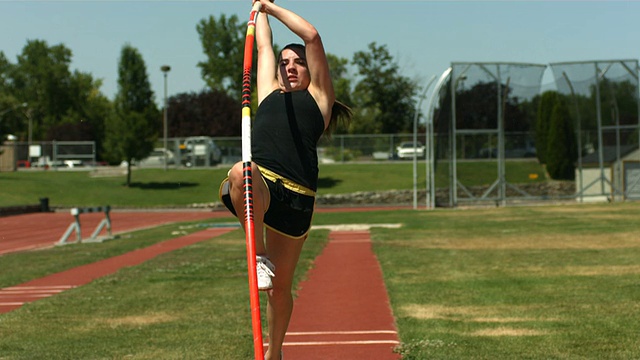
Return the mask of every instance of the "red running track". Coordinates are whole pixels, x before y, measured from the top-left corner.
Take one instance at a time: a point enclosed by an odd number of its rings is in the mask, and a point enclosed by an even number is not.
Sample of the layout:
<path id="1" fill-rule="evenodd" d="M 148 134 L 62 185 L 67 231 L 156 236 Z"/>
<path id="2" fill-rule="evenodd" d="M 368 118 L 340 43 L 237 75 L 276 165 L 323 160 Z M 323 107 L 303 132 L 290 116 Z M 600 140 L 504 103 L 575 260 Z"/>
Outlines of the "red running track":
<path id="1" fill-rule="evenodd" d="M 58 242 L 74 219 L 70 212 L 52 212 L 50 213 L 35 213 L 4 217 L 0 217 L 0 255 L 11 252 L 30 250 L 54 246 Z M 144 212 L 138 211 L 111 211 L 110 216 L 112 227 L 112 234 L 126 232 L 170 223 L 210 219 L 230 216 L 229 211 L 148 211 Z M 104 213 L 87 213 L 80 215 L 81 231 L 83 238 L 88 238 L 101 221 L 105 218 Z M 75 232 L 68 240 L 75 241 L 76 237 Z M 104 229 L 102 234 L 107 233 Z"/>
<path id="2" fill-rule="evenodd" d="M 116 272 L 123 267 L 134 266 L 142 263 L 164 253 L 218 236 L 235 229 L 236 228 L 213 228 L 152 245 L 148 247 L 96 262 L 30 281 L 16 286 L 0 289 L 0 314 L 14 310 L 27 303 L 51 296 L 66 290 L 86 284 L 96 279 Z"/>
<path id="3" fill-rule="evenodd" d="M 394 320 L 378 262 L 371 248 L 369 231 L 332 231 L 327 246 L 315 262 L 314 268 L 308 273 L 308 280 L 301 283 L 292 318 L 284 345 L 285 358 L 289 360 L 302 359 L 397 360 L 401 357 L 392 350 L 399 342 Z M 54 295 L 71 288 L 83 285 L 97 278 L 110 274 L 125 266 L 134 266 L 163 253 L 217 236 L 232 229 L 214 228 L 170 240 L 136 251 L 0 290 L 0 314 L 17 308 L 28 302 Z M 59 238 L 72 220 L 72 216 L 68 214 L 32 214 L 5 218 L 0 218 L 0 253 L 41 247 L 52 246 Z M 171 222 L 204 219 L 218 217 L 230 217 L 226 211 L 216 212 L 111 212 L 114 233 L 149 227 Z M 103 214 L 81 214 L 82 227 L 93 228 L 102 220 Z M 346 211 L 369 211 L 375 208 L 351 208 Z M 340 210 L 326 209 L 327 213 Z"/>
<path id="4" fill-rule="evenodd" d="M 285 359 L 324 360 L 329 359 L 370 360 L 392 360 L 401 359 L 398 354 L 393 353 L 393 349 L 399 342 L 394 320 L 379 264 L 372 250 L 369 231 L 332 231 L 327 247 L 317 258 L 307 280 L 301 283 L 289 328 L 285 338 L 283 354 Z"/>
<path id="5" fill-rule="evenodd" d="M 11 252 L 31 250 L 53 246 L 58 242 L 74 219 L 70 212 L 51 212 L 49 213 L 35 213 L 4 217 L 0 217 L 0 255 Z M 224 209 L 215 211 L 130 211 L 118 210 L 109 212 L 112 225 L 112 234 L 132 231 L 170 223 L 229 217 L 231 221 L 236 221 L 228 210 Z M 104 217 L 104 213 L 86 213 L 80 215 L 81 231 L 84 239 L 88 238 Z M 357 207 L 352 208 L 319 208 L 316 212 L 336 212 L 345 211 L 356 212 L 399 209 L 408 207 Z M 75 241 L 76 237 L 74 232 L 68 241 Z M 107 233 L 103 229 L 102 234 Z"/>

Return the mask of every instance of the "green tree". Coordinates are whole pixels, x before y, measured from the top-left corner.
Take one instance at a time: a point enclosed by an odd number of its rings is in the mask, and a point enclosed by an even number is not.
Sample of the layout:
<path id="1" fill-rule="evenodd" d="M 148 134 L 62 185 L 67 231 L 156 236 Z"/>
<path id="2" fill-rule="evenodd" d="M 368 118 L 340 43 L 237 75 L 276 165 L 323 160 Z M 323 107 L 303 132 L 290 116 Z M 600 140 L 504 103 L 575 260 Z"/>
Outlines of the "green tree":
<path id="1" fill-rule="evenodd" d="M 246 23 L 239 21 L 236 15 L 228 16 L 223 14 L 218 18 L 211 16 L 200 21 L 196 28 L 202 44 L 206 60 L 198 63 L 202 77 L 209 88 L 215 92 L 220 91 L 224 92 L 233 99 L 241 99 L 242 82 Z M 347 76 L 349 60 L 328 53 L 327 56 L 337 99 L 349 106 L 354 106 L 351 97 L 351 81 Z M 257 57 L 255 51 L 253 57 L 252 88 L 255 89 L 255 80 Z M 257 105 L 256 91 L 252 95 L 252 113 L 256 113 Z M 277 55 L 281 49 L 278 44 L 273 44 L 274 51 Z"/>
<path id="2" fill-rule="evenodd" d="M 378 45 L 374 42 L 368 45 L 368 52 L 359 51 L 354 54 L 352 62 L 357 68 L 357 73 L 361 77 L 355 87 L 354 97 L 357 109 L 353 123 L 355 127 L 366 123 L 366 128 L 361 128 L 357 130 L 372 130 L 378 133 L 394 133 L 410 131 L 412 127 L 415 108 L 415 101 L 413 97 L 417 88 L 415 82 L 401 75 L 399 67 L 390 54 L 385 45 Z M 372 123 L 368 122 L 367 117 L 372 117 Z"/>
<path id="3" fill-rule="evenodd" d="M 118 70 L 118 90 L 114 105 L 114 113 L 107 124 L 106 143 L 110 150 L 111 160 L 125 160 L 127 164 L 127 186 L 131 186 L 131 164 L 136 159 L 142 159 L 149 155 L 152 150 L 157 139 L 161 123 L 160 113 L 155 104 L 154 95 L 149 82 L 145 62 L 137 49 L 127 44 L 122 48 Z"/>
<path id="4" fill-rule="evenodd" d="M 96 141 L 97 158 L 102 158 L 104 151 L 105 125 L 106 119 L 110 116 L 113 109 L 111 101 L 98 90 L 101 85 L 101 81 L 93 79 L 91 75 L 75 71 L 72 75 L 72 79 L 69 89 L 70 106 L 60 119 L 46 129 L 45 140 L 73 141 Z"/>
<path id="5" fill-rule="evenodd" d="M 8 85 L 9 81 L 8 79 L 11 67 L 12 66 L 2 51 L 0 51 L 0 144 L 1 146 L 7 134 L 7 121 L 4 120 L 12 115 L 11 114 L 17 100 L 8 92 Z"/>
<path id="6" fill-rule="evenodd" d="M 5 93 L 9 82 L 9 77 L 12 65 L 6 57 L 5 53 L 0 51 L 0 96 Z"/>
<path id="7" fill-rule="evenodd" d="M 327 58 L 330 70 L 332 82 L 333 83 L 336 99 L 341 102 L 350 107 L 353 107 L 354 105 L 351 93 L 352 91 L 352 83 L 350 78 L 348 78 L 348 68 L 349 60 L 345 58 L 341 58 L 333 54 L 327 53 Z M 349 130 L 338 127 L 336 131 L 338 133 L 345 133 Z"/>
<path id="8" fill-rule="evenodd" d="M 551 115 L 559 99 L 559 94 L 554 91 L 547 91 L 542 94 L 539 104 L 535 129 L 535 135 L 536 151 L 538 159 L 541 164 L 547 164 L 547 150 L 549 147 L 549 142 L 548 137 L 551 126 Z"/>
<path id="9" fill-rule="evenodd" d="M 72 51 L 62 44 L 50 46 L 44 40 L 29 40 L 18 57 L 16 67 L 12 79 L 12 86 L 16 96 L 28 103 L 30 116 L 32 120 L 32 130 L 33 138 L 43 140 L 48 128 L 57 124 L 66 113 L 71 106 L 70 94 L 71 74 L 69 68 L 72 57 Z M 24 140 L 27 129 L 22 127 L 21 136 Z"/>
<path id="10" fill-rule="evenodd" d="M 564 100 L 559 97 L 552 109 L 550 116 L 550 126 L 548 136 L 548 141 L 546 150 L 547 170 L 551 178 L 558 180 L 573 180 L 575 177 L 575 161 L 577 160 L 576 135 L 574 131 L 573 120 L 570 115 L 568 108 Z"/>
<path id="11" fill-rule="evenodd" d="M 29 130 L 27 118 L 31 118 L 33 140 L 92 140 L 96 142 L 98 154 L 100 155 L 104 133 L 104 123 L 111 106 L 109 100 L 100 93 L 101 81 L 95 79 L 88 73 L 70 70 L 72 52 L 62 44 L 50 46 L 43 40 L 29 40 L 17 58 L 17 64 L 12 64 L 2 55 L 0 61 L 0 107 L 4 103 L 9 103 L 13 106 L 24 104 L 28 107 L 9 113 L 3 121 L 3 128 L 19 137 L 23 141 L 27 139 Z"/>
<path id="12" fill-rule="evenodd" d="M 212 16 L 199 22 L 196 28 L 200 38 L 207 61 L 197 63 L 204 80 L 210 89 L 224 91 L 232 97 L 241 99 L 242 75 L 242 67 L 244 56 L 244 45 L 246 29 L 246 24 L 240 23 L 236 14 L 228 17 L 223 13 L 218 20 Z M 253 56 L 254 66 L 255 70 L 256 56 Z"/>
<path id="13" fill-rule="evenodd" d="M 241 136 L 241 119 L 240 114 L 241 104 L 239 99 L 233 99 L 224 92 L 217 90 L 207 90 L 199 93 L 184 93 L 173 96 L 168 99 L 168 114 L 169 132 L 172 137 L 202 136 Z"/>

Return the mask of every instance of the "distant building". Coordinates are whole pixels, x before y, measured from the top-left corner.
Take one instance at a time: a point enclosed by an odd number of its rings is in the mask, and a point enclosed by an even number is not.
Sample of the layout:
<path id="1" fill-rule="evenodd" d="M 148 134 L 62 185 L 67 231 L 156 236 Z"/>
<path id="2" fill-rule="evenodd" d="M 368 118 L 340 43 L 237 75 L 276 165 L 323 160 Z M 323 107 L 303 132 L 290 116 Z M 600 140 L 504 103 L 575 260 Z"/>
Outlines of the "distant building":
<path id="1" fill-rule="evenodd" d="M 576 192 L 578 201 L 605 201 L 630 199 L 635 200 L 640 200 L 640 151 L 636 145 L 619 146 L 619 158 L 617 146 L 606 146 L 602 148 L 602 160 L 603 166 L 601 171 L 598 151 L 588 154 L 582 158 L 582 173 L 580 177 L 580 168 L 576 165 Z"/>

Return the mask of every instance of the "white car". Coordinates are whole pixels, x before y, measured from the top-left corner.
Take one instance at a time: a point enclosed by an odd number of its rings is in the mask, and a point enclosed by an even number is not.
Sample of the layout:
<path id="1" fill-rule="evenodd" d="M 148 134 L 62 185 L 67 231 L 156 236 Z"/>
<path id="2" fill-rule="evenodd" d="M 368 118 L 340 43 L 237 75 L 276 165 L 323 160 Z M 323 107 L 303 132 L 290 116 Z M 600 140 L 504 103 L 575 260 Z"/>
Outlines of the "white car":
<path id="1" fill-rule="evenodd" d="M 141 160 L 136 162 L 136 165 L 143 167 L 155 167 L 164 166 L 165 162 L 165 153 L 166 155 L 167 165 L 174 164 L 175 161 L 173 152 L 169 150 L 162 148 L 155 148 L 150 154 L 149 156 Z"/>
<path id="2" fill-rule="evenodd" d="M 399 159 L 413 159 L 414 154 L 419 158 L 425 158 L 425 147 L 421 142 L 416 142 L 416 146 L 414 148 L 414 144 L 411 140 L 410 142 L 402 142 L 396 149 L 396 154 Z"/>
<path id="3" fill-rule="evenodd" d="M 221 149 L 217 146 L 212 138 L 204 136 L 197 137 L 189 137 L 185 139 L 184 143 L 179 146 L 182 152 L 181 157 L 182 164 L 188 167 L 197 166 L 211 166 L 220 163 L 222 159 L 222 154 Z"/>

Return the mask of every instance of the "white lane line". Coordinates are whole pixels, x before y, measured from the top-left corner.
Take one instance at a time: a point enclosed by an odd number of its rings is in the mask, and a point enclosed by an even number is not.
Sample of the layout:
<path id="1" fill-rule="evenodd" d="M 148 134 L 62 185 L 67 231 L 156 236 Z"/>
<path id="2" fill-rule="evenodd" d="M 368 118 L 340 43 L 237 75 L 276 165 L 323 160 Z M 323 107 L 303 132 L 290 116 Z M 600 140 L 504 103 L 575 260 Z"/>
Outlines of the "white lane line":
<path id="1" fill-rule="evenodd" d="M 22 302 L 0 302 L 0 306 L 21 306 L 25 304 Z"/>
<path id="2" fill-rule="evenodd" d="M 393 330 L 372 330 L 368 331 L 327 331 L 321 332 L 323 331 L 313 332 L 287 332 L 285 336 L 296 336 L 319 335 L 355 335 L 378 334 L 397 334 L 397 331 Z"/>
<path id="3" fill-rule="evenodd" d="M 282 346 L 325 346 L 348 345 L 373 345 L 380 344 L 397 345 L 401 343 L 396 340 L 344 340 L 340 341 L 285 341 Z M 390 335 L 397 336 L 397 331 L 393 330 L 366 330 L 362 331 L 321 331 L 299 332 L 287 332 L 285 337 L 308 336 L 324 336 L 339 335 L 343 336 L 356 335 Z M 268 342 L 263 345 L 268 347 Z"/>
<path id="4" fill-rule="evenodd" d="M 401 228 L 403 224 L 395 223 L 383 223 L 379 224 L 351 224 L 329 225 L 313 225 L 311 229 L 327 229 L 333 231 L 367 231 L 371 229 L 376 227 L 385 228 Z"/>
<path id="5" fill-rule="evenodd" d="M 74 285 L 53 285 L 51 286 L 16 286 L 4 288 L 0 289 L 1 290 L 36 290 L 55 289 L 69 289 L 77 287 Z"/>
<path id="6" fill-rule="evenodd" d="M 332 341 L 320 342 L 322 341 L 314 342 L 284 342 L 282 346 L 316 346 L 339 345 L 370 345 L 381 344 L 398 345 L 400 341 L 392 340 L 365 340 L 361 341 Z"/>
<path id="7" fill-rule="evenodd" d="M 13 295 L 26 294 L 47 294 L 45 293 L 55 294 L 60 293 L 65 291 L 65 289 L 52 289 L 44 290 L 46 289 L 40 290 L 10 290 L 0 289 L 0 295 L 5 294 Z"/>
<path id="8" fill-rule="evenodd" d="M 331 240 L 331 243 L 334 244 L 342 244 L 359 243 L 371 243 L 371 241 L 369 240 Z"/>
<path id="9" fill-rule="evenodd" d="M 13 298 L 17 297 L 24 298 L 32 298 L 45 297 L 49 297 L 55 295 L 55 294 L 48 293 L 40 294 L 21 294 L 17 293 L 5 294 L 1 292 L 0 293 L 0 299 L 5 298 Z"/>

